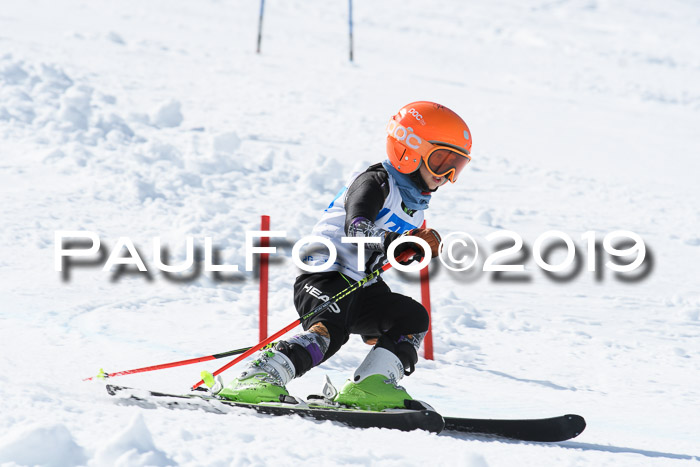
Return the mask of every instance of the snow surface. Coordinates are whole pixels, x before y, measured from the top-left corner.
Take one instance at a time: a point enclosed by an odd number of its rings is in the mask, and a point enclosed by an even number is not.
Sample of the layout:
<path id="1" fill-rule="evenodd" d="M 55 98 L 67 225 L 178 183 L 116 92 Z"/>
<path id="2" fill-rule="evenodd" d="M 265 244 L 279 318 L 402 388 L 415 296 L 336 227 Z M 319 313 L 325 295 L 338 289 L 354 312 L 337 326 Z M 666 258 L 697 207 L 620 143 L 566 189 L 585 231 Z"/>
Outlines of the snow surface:
<path id="1" fill-rule="evenodd" d="M 598 465 L 691 465 L 700 460 L 700 216 L 698 178 L 700 171 L 700 5 L 689 1 L 654 2 L 589 0 L 514 2 L 355 2 L 355 64 L 347 61 L 347 5 L 342 2 L 266 2 L 262 55 L 254 54 L 259 3 L 206 0 L 202 2 L 41 0 L 3 3 L 0 12 L 0 274 L 2 297 L 0 312 L 0 463 L 11 465 Z M 351 429 L 331 423 L 262 416 L 240 410 L 228 415 L 120 406 L 99 385 L 80 381 L 102 369 L 115 371 L 229 350 L 257 342 L 257 282 L 250 271 L 216 282 L 208 272 L 176 280 L 155 270 L 151 240 L 159 235 L 175 263 L 185 260 L 185 236 L 192 235 L 199 249 L 212 236 L 224 263 L 244 266 L 244 231 L 257 229 L 262 213 L 293 242 L 306 234 L 352 170 L 383 159 L 385 122 L 402 104 L 423 99 L 443 103 L 464 116 L 474 134 L 474 159 L 457 184 L 441 188 L 431 204 L 427 222 L 441 232 L 468 231 L 490 252 L 486 234 L 501 229 L 517 231 L 531 248 L 538 235 L 553 228 L 570 234 L 585 258 L 584 232 L 634 231 L 642 236 L 652 256 L 644 279 L 626 282 L 604 267 L 599 276 L 584 269 L 568 281 L 552 281 L 527 258 L 527 282 L 494 281 L 494 273 L 454 274 L 435 266 L 431 281 L 436 360 L 419 362 L 417 373 L 403 381 L 411 394 L 451 416 L 523 417 L 581 413 L 589 426 L 576 440 L 553 445 L 499 441 L 479 437 Z M 122 235 L 132 238 L 152 274 L 103 272 L 99 265 L 72 268 L 67 279 L 53 269 L 55 230 L 97 231 L 108 253 Z M 291 288 L 296 271 L 287 245 L 273 261 L 270 274 L 270 330 L 277 330 L 294 319 Z M 333 359 L 288 386 L 292 394 L 318 392 L 326 373 L 340 386 L 370 349 L 355 336 Z M 219 368 L 220 362 L 123 377 L 114 383 L 184 392 L 203 369 Z M 420 298 L 416 279 L 389 271 L 387 279 L 394 290 Z"/>

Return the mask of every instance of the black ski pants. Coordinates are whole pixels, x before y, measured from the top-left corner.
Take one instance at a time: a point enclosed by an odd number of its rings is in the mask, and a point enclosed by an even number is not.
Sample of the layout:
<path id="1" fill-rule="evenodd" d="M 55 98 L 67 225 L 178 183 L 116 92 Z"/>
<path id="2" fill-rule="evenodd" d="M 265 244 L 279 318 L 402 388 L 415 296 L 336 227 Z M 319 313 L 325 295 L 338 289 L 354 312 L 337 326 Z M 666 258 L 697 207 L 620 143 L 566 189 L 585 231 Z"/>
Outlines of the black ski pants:
<path id="1" fill-rule="evenodd" d="M 380 280 L 372 284 L 361 288 L 344 297 L 331 307 L 319 315 L 309 318 L 302 323 L 306 331 L 315 323 L 323 323 L 330 333 L 330 344 L 322 361 L 326 360 L 338 351 L 348 340 L 350 334 L 361 334 L 365 340 L 385 335 L 395 342 L 402 336 L 427 332 L 429 325 L 429 315 L 423 306 L 411 298 L 391 291 L 384 281 Z M 294 287 L 294 303 L 300 317 L 306 314 L 352 284 L 353 280 L 336 271 L 304 274 L 297 277 Z"/>

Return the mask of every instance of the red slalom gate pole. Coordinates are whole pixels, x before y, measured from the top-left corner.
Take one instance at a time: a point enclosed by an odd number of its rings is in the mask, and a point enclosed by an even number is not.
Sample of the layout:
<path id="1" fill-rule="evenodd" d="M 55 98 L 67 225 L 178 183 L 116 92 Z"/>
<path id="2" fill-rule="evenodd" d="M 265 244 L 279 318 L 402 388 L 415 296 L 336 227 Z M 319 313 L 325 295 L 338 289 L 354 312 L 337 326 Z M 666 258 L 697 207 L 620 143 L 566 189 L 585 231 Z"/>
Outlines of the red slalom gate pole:
<path id="1" fill-rule="evenodd" d="M 431 305 L 429 281 L 429 269 L 427 265 L 426 267 L 420 270 L 421 296 L 421 300 L 422 304 L 427 311 L 430 319 L 429 328 L 424 339 L 424 359 L 433 360 L 433 345 L 432 326 Z M 426 220 L 420 228 L 426 228 Z"/>
<path id="2" fill-rule="evenodd" d="M 429 328 L 424 339 L 424 359 L 433 360 L 433 345 L 432 326 L 431 307 L 428 266 L 420 270 L 421 292 L 422 304 L 426 309 L 430 318 Z"/>
<path id="3" fill-rule="evenodd" d="M 391 263 L 387 263 L 335 295 L 329 300 L 321 304 L 306 314 L 295 320 L 285 327 L 272 335 L 264 339 L 233 360 L 212 373 L 213 376 L 217 376 L 226 370 L 254 353 L 288 332 L 307 319 L 320 314 L 328 309 L 339 300 L 362 287 L 366 283 L 379 275 L 391 267 Z M 404 261 L 415 255 L 414 251 L 408 250 L 395 259 L 398 263 Z M 193 390 L 202 385 L 204 381 L 200 380 L 190 388 Z"/>
<path id="4" fill-rule="evenodd" d="M 267 323 L 268 313 L 268 288 L 269 276 L 268 272 L 269 266 L 269 253 L 263 253 L 260 255 L 259 284 L 259 340 L 263 340 L 267 337 L 268 329 Z M 264 214 L 261 218 L 261 231 L 270 231 L 270 217 Z M 268 247 L 270 242 L 269 237 L 261 237 L 261 247 Z"/>

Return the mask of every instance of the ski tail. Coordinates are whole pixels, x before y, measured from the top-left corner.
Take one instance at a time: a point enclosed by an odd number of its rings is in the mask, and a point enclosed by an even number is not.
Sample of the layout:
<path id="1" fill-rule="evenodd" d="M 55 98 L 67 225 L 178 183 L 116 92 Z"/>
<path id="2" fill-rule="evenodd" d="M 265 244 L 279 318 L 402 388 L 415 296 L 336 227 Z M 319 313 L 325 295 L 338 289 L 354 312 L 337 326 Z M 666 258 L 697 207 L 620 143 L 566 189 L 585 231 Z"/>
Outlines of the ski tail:
<path id="1" fill-rule="evenodd" d="M 490 435 L 525 441 L 546 442 L 555 442 L 564 441 L 578 436 L 586 427 L 585 419 L 579 415 L 569 414 L 561 416 L 539 419 L 506 420 L 492 419 L 477 419 L 445 417 L 445 430 Z"/>

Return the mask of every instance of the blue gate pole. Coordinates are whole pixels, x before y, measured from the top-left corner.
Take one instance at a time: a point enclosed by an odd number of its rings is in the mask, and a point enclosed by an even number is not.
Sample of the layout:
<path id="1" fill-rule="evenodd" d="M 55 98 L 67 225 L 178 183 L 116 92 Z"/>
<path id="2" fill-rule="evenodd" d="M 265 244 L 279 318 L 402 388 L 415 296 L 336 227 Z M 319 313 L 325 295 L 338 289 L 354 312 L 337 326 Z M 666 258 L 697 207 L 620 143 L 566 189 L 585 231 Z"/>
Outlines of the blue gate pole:
<path id="1" fill-rule="evenodd" d="M 353 29 L 352 10 L 353 12 L 352 4 L 352 0 L 349 0 L 349 58 L 352 63 L 353 59 Z"/>
<path id="2" fill-rule="evenodd" d="M 261 45 L 262 25 L 263 21 L 264 5 L 264 0 L 261 0 L 260 5 L 259 25 L 258 26 L 257 47 L 257 53 L 259 54 L 261 49 Z"/>

